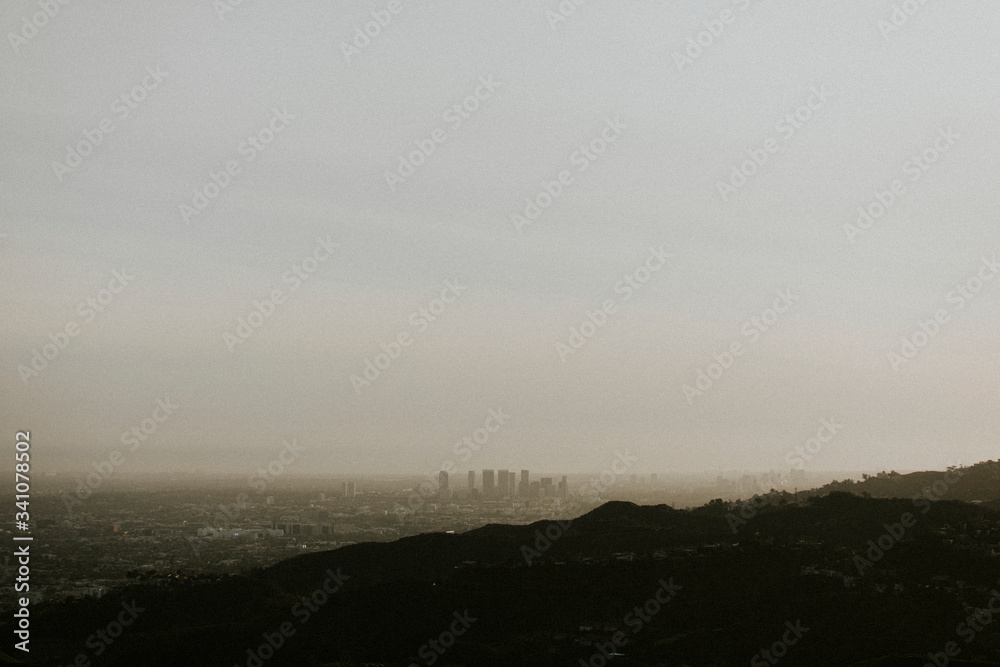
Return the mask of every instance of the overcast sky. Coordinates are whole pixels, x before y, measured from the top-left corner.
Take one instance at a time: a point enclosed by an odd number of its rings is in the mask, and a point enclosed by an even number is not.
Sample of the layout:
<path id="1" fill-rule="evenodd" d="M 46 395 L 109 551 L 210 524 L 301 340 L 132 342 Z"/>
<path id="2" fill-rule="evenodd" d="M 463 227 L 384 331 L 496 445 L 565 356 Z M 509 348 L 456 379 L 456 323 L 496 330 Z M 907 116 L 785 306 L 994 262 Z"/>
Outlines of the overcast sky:
<path id="1" fill-rule="evenodd" d="M 350 473 L 427 472 L 452 459 L 458 469 L 521 468 L 571 473 L 603 470 L 623 447 L 637 458 L 633 471 L 787 469 L 789 456 L 832 418 L 839 427 L 805 464 L 806 470 L 935 468 L 997 457 L 1000 284 L 989 261 L 999 252 L 1000 6 L 987 0 L 929 3 L 894 19 L 892 2 L 590 0 L 563 18 L 557 1 L 243 2 L 235 8 L 203 0 L 69 3 L 47 18 L 33 1 L 13 0 L 0 8 L 0 193 L 0 358 L 4 438 L 30 428 L 36 470 L 85 469 L 122 449 L 125 470 L 246 471 L 268 463 L 291 438 L 303 449 L 290 471 Z M 455 451 L 455 444 L 488 424 L 494 430 L 478 452 Z M 856 225 L 859 206 L 878 211 L 880 195 L 889 210 L 865 229 Z M 145 421 L 149 435 L 128 448 L 121 435 Z M 400 333 L 404 341 L 395 360 L 378 356 Z M 547 203 L 545 185 L 557 196 L 535 217 L 525 198 Z M 413 172 L 399 163 L 424 144 Z"/>

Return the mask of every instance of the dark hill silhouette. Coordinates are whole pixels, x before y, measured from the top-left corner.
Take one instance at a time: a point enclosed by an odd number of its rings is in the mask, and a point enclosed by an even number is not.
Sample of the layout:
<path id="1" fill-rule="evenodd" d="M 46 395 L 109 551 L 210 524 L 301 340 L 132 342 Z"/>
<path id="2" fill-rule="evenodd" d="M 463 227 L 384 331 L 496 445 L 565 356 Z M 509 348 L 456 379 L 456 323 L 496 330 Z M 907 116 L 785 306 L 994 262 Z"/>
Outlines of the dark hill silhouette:
<path id="1" fill-rule="evenodd" d="M 810 629 L 782 659 L 781 665 L 925 664 L 928 652 L 940 651 L 972 608 L 985 605 L 1000 576 L 1000 514 L 989 507 L 944 499 L 921 506 L 908 498 L 869 498 L 841 492 L 760 507 L 733 528 L 743 508 L 718 501 L 691 511 L 613 501 L 569 522 L 544 521 L 522 526 L 489 525 L 463 534 L 423 534 L 388 543 L 369 543 L 295 557 L 265 569 L 203 585 L 160 587 L 138 584 L 99 599 L 40 605 L 33 613 L 34 636 L 53 639 L 32 649 L 38 665 L 69 664 L 81 650 L 94 658 L 85 641 L 133 599 L 146 611 L 93 665 L 248 665 L 247 649 L 260 647 L 264 636 L 288 621 L 296 632 L 260 666 L 301 665 L 428 664 L 418 651 L 466 612 L 475 620 L 435 665 L 579 665 L 620 629 L 629 640 L 609 665 L 668 665 L 747 664 L 797 620 Z M 294 607 L 321 587 L 331 572 L 347 575 L 344 585 L 302 623 Z M 991 630 L 962 645 L 961 660 L 1000 661 L 1000 633 Z M 635 632 L 636 613 L 667 584 L 682 588 Z"/>
<path id="2" fill-rule="evenodd" d="M 826 495 L 835 491 L 843 491 L 859 495 L 867 494 L 876 498 L 910 498 L 928 493 L 938 497 L 969 502 L 986 502 L 1000 500 L 1000 460 L 982 462 L 968 467 L 954 466 L 945 471 L 921 471 L 903 475 L 890 471 L 861 480 L 850 480 L 836 481 L 819 488 L 804 492 L 806 496 Z"/>

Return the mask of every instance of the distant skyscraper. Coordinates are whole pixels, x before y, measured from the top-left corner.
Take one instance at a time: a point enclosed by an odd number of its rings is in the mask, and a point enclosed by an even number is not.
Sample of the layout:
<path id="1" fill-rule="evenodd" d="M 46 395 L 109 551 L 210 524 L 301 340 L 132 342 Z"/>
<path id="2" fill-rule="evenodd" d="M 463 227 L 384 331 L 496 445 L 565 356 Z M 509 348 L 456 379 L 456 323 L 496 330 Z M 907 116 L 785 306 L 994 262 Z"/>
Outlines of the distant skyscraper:
<path id="1" fill-rule="evenodd" d="M 512 470 L 509 477 L 509 481 L 507 494 L 510 498 L 514 498 L 516 494 L 515 492 L 516 484 L 516 475 Z"/>
<path id="2" fill-rule="evenodd" d="M 519 486 L 518 495 L 525 498 L 529 496 L 530 487 L 529 482 L 529 470 L 520 470 L 520 482 Z"/>
<path id="3" fill-rule="evenodd" d="M 554 491 L 552 478 L 545 477 L 540 479 L 540 497 L 554 497 Z"/>
<path id="4" fill-rule="evenodd" d="M 468 488 L 470 492 L 475 489 L 475 472 L 471 470 L 468 473 Z"/>
<path id="5" fill-rule="evenodd" d="M 498 471 L 497 476 L 497 496 L 502 497 L 506 496 L 509 485 L 509 478 L 511 473 L 507 470 L 503 469 Z"/>
<path id="6" fill-rule="evenodd" d="M 440 471 L 438 481 L 440 490 L 449 490 L 449 474 L 445 471 Z"/>
<path id="7" fill-rule="evenodd" d="M 560 498 L 568 498 L 568 489 L 567 476 L 563 475 L 558 485 L 557 496 Z"/>
<path id="8" fill-rule="evenodd" d="M 482 472 L 482 489 L 483 497 L 487 499 L 494 498 L 496 489 L 495 484 L 494 470 L 490 470 L 484 469 Z"/>
<path id="9" fill-rule="evenodd" d="M 346 481 L 342 483 L 343 498 L 352 498 L 356 496 L 356 482 L 352 481 Z"/>

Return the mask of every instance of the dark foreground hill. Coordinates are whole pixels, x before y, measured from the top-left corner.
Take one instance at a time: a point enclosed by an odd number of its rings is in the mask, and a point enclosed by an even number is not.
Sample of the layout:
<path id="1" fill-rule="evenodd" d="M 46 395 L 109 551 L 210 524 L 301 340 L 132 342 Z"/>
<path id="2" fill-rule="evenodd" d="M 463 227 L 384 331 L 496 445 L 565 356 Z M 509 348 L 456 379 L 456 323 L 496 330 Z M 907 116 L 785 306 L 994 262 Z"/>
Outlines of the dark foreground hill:
<path id="1" fill-rule="evenodd" d="M 612 501 L 570 522 L 541 522 L 526 526 L 491 525 L 463 534 L 425 534 L 389 543 L 363 544 L 293 558 L 261 571 L 200 585 L 137 585 L 100 599 L 39 606 L 33 610 L 32 658 L 42 665 L 78 664 L 144 666 L 469 665 L 857 665 L 1000 664 L 1000 513 L 985 506 L 943 499 L 921 504 L 911 499 L 878 499 L 835 493 L 804 502 L 736 507 L 718 502 L 690 511 Z M 119 634 L 116 619 L 130 622 Z"/>

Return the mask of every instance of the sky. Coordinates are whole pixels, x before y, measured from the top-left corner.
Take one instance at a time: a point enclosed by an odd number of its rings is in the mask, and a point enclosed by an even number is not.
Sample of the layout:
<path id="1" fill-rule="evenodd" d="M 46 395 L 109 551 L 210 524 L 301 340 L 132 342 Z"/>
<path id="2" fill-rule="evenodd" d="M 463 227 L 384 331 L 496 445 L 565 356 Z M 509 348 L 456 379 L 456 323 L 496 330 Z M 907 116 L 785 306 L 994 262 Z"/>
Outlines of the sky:
<path id="1" fill-rule="evenodd" d="M 370 474 L 506 468 L 573 473 L 603 471 L 626 449 L 634 472 L 786 469 L 810 442 L 805 470 L 926 469 L 996 458 L 1000 380 L 998 183 L 1000 146 L 1000 6 L 986 1 L 912 4 L 780 0 L 521 2 L 368 0 L 350 3 L 201 0 L 67 3 L 42 16 L 38 3 L 15 0 L 0 8 L 0 305 L 0 420 L 8 437 L 31 430 L 34 471 L 88 470 L 115 455 L 115 472 L 243 473 L 266 465 L 295 441 L 292 473 Z"/>

